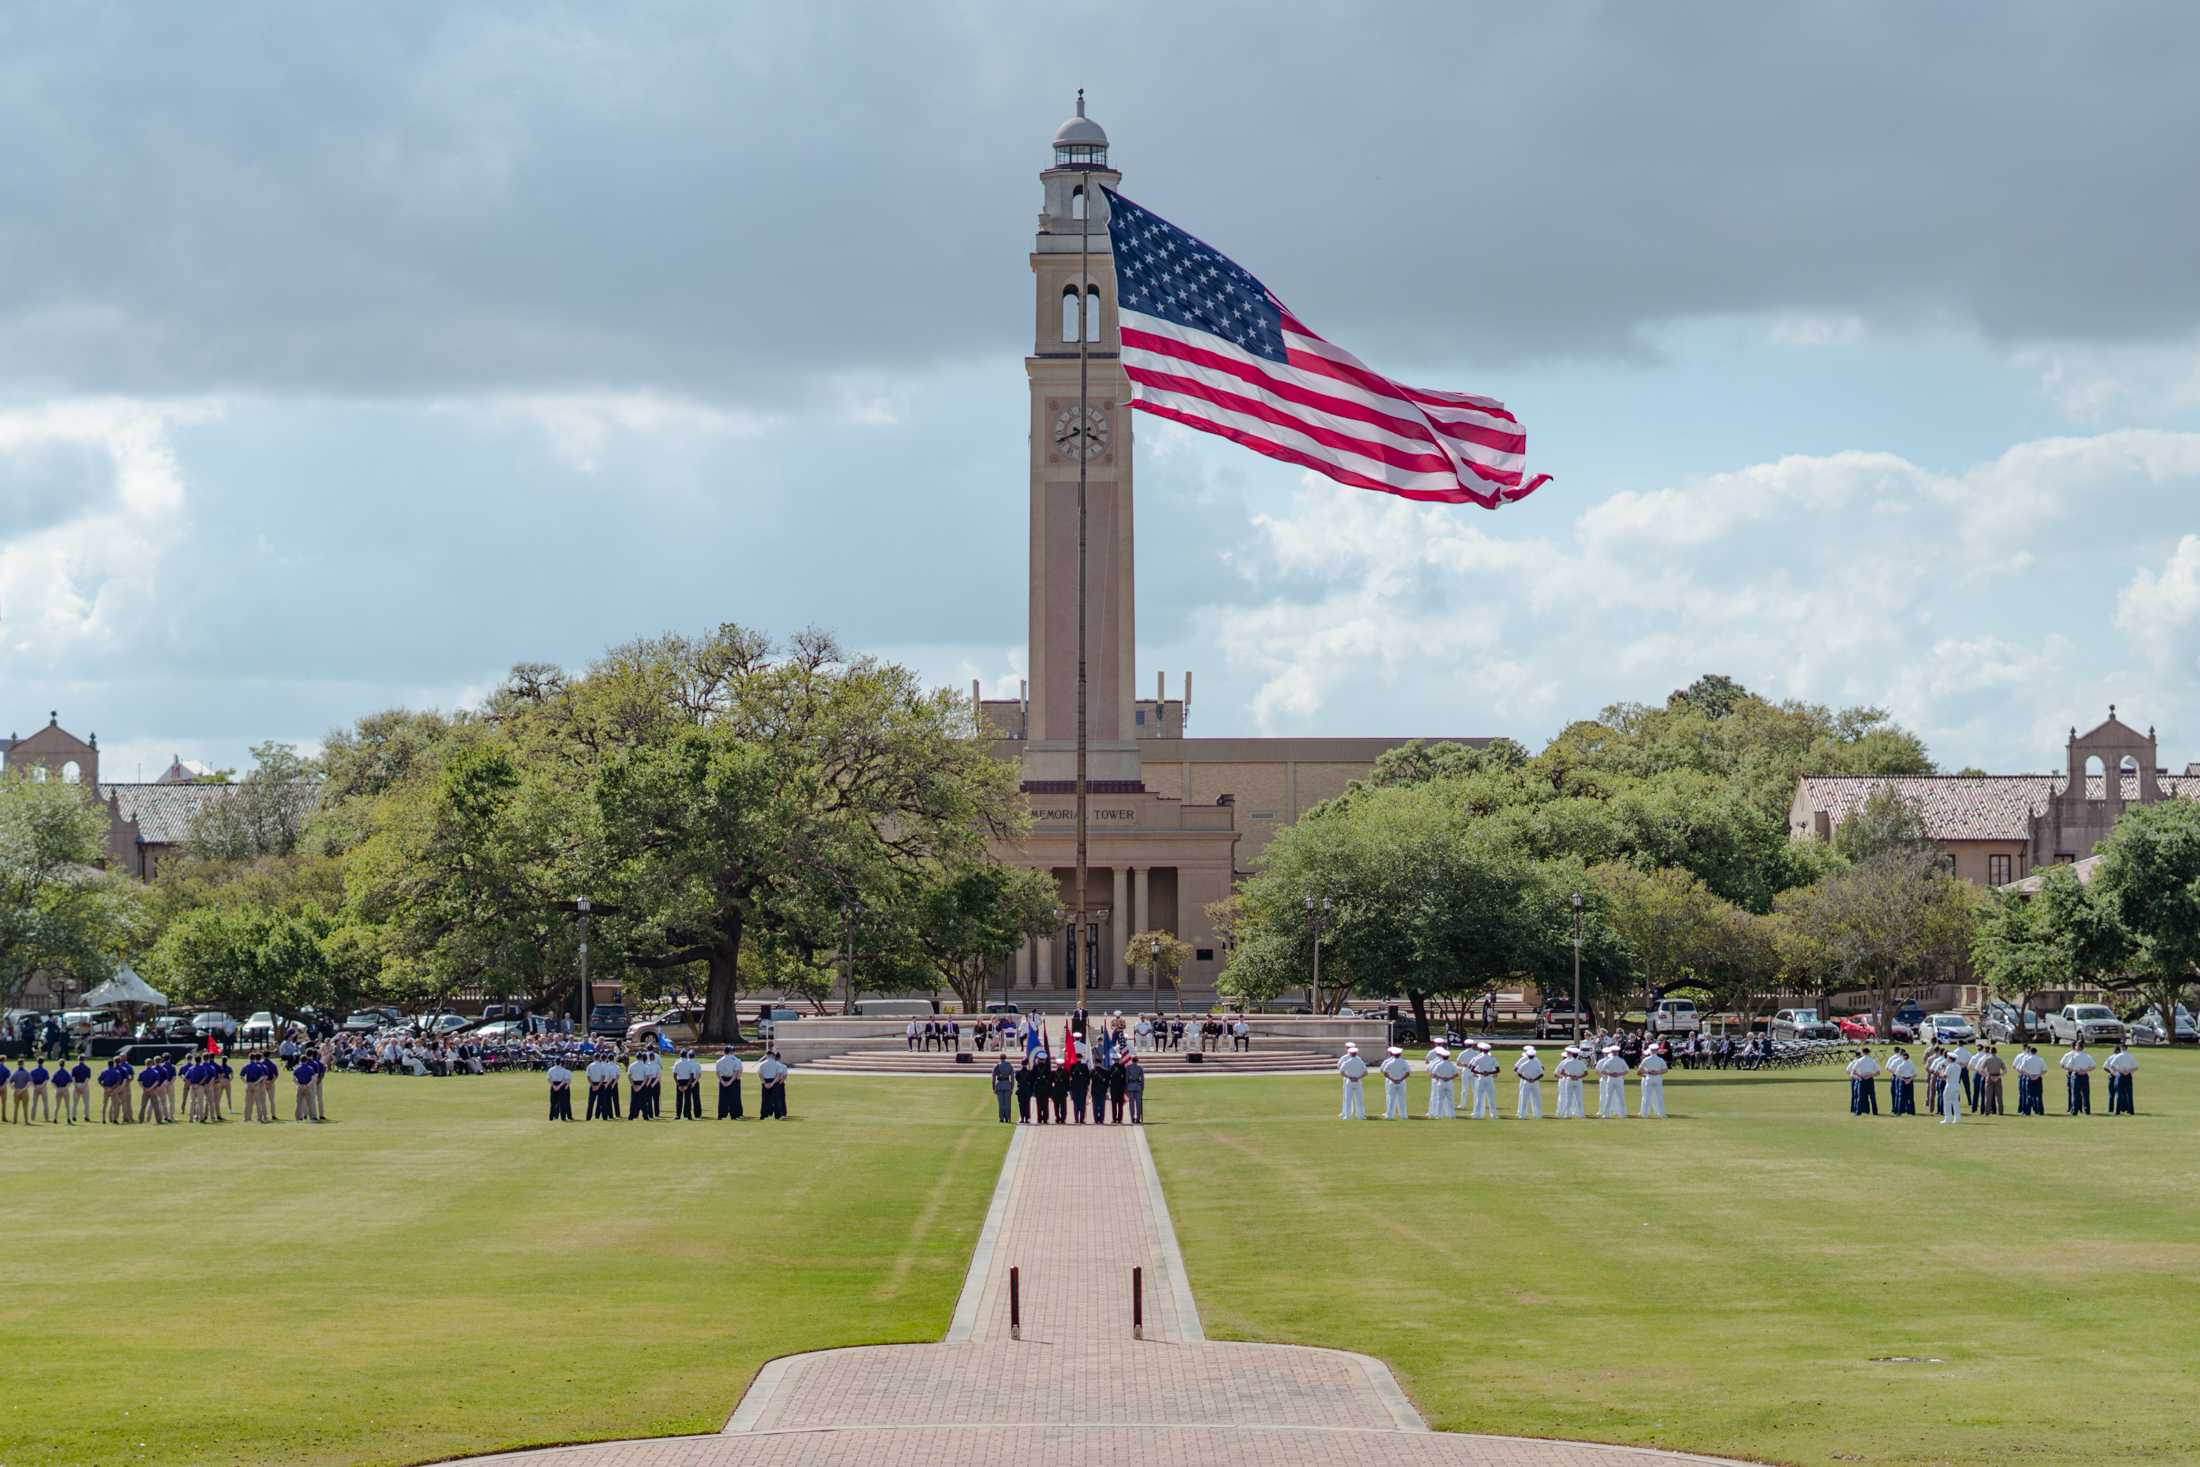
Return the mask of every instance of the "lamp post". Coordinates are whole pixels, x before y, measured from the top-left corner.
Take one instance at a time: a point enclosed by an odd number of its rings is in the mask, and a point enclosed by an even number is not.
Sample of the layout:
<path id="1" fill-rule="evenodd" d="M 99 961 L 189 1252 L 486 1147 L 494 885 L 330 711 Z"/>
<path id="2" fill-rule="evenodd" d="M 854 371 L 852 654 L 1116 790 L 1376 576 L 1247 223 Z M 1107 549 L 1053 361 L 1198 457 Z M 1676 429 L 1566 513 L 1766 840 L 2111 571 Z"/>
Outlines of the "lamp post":
<path id="1" fill-rule="evenodd" d="M 1161 953 L 1161 943 L 1157 936 L 1149 940 L 1150 957 L 1149 962 L 1149 978 L 1152 997 L 1152 1009 L 1157 1017 L 1159 1013 L 1158 994 L 1158 966 Z"/>
<path id="2" fill-rule="evenodd" d="M 579 919 L 578 968 L 579 985 L 576 1018 L 576 1028 L 586 1035 L 589 996 L 588 975 L 588 934 L 593 902 L 588 897 L 576 898 L 575 906 Z"/>
<path id="3" fill-rule="evenodd" d="M 1581 1037 L 1581 1000 L 1580 971 L 1584 898 L 1578 890 L 1571 894 L 1570 901 L 1574 917 L 1572 1022 L 1573 1038 L 1577 1045 Z"/>
<path id="4" fill-rule="evenodd" d="M 1331 899 L 1325 896 L 1318 900 L 1309 895 L 1304 901 L 1312 934 L 1313 946 L 1312 981 L 1309 993 L 1309 1007 L 1317 1016 L 1321 1011 L 1321 994 L 1319 978 L 1319 967 L 1321 942 L 1327 916 L 1332 906 Z"/>

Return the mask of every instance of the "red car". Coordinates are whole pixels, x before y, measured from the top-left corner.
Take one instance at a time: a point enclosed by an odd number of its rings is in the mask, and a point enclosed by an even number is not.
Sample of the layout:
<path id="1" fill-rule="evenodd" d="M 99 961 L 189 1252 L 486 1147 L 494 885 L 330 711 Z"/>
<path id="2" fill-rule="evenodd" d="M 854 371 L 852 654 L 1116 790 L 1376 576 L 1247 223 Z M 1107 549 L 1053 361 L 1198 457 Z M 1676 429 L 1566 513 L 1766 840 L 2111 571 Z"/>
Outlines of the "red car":
<path id="1" fill-rule="evenodd" d="M 1837 1021 L 1837 1026 L 1842 1037 L 1847 1040 L 1868 1041 L 1876 1038 L 1876 1029 L 1870 1017 L 1861 1015 L 1843 1017 Z"/>

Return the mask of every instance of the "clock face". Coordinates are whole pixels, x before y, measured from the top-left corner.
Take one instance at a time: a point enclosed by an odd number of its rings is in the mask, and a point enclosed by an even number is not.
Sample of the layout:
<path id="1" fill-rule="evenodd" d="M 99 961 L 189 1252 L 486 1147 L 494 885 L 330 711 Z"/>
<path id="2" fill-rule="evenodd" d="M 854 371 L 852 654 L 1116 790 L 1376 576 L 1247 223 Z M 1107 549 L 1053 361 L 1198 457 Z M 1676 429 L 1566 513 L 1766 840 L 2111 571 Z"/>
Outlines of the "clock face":
<path id="1" fill-rule="evenodd" d="M 1058 411 L 1053 420 L 1051 436 L 1058 451 L 1068 458 L 1095 459 L 1107 451 L 1110 433 L 1109 415 L 1104 407 L 1088 407 L 1081 418 L 1076 405 L 1072 404 Z"/>

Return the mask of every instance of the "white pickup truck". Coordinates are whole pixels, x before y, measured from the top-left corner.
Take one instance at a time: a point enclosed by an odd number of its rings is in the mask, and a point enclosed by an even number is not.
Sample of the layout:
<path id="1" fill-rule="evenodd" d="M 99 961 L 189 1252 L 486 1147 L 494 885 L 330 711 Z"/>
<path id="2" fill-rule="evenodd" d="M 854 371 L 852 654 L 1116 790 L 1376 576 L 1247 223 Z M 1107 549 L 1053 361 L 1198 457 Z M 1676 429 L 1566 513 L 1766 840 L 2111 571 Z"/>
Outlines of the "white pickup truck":
<path id="1" fill-rule="evenodd" d="M 2062 1009 L 2048 1018 L 2048 1026 L 2053 1042 L 2067 1044 L 2079 1039 L 2097 1043 L 2116 1043 L 2126 1040 L 2125 1027 L 2107 1006 L 2099 1004 L 2074 1003 L 2065 1005 Z"/>
<path id="2" fill-rule="evenodd" d="M 1649 1026 L 1652 1033 L 1659 1035 L 1692 1035 L 1701 1028 L 1701 1018 L 1693 1001 L 1686 999 L 1664 999 L 1657 1002 L 1650 1015 Z"/>

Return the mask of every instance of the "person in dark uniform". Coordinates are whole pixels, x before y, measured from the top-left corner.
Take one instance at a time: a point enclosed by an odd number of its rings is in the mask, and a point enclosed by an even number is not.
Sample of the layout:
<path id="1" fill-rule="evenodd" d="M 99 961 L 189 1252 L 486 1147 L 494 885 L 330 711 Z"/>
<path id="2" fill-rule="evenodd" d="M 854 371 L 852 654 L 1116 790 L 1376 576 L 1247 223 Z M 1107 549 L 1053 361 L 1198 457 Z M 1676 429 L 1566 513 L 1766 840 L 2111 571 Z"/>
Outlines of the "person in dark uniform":
<path id="1" fill-rule="evenodd" d="M 1019 1124 L 1029 1124 L 1031 1120 L 1031 1102 L 1033 1074 L 1031 1061 L 1028 1054 L 1015 1071 L 1014 1090 L 1016 1100 Z"/>
<path id="2" fill-rule="evenodd" d="M 1109 1070 L 1108 1092 L 1113 1124 L 1125 1124 L 1125 1114 L 1128 1092 L 1128 1071 L 1136 1062 L 1136 1055 L 1127 1055 Z"/>
<path id="3" fill-rule="evenodd" d="M 743 1117 L 742 1080 L 743 1062 L 730 1046 L 721 1055 L 714 1067 L 718 1082 L 718 1096 L 717 1117 L 721 1119 L 739 1119 Z"/>
<path id="4" fill-rule="evenodd" d="M 1032 1094 L 1034 1118 L 1037 1124 L 1046 1125 L 1051 1121 L 1053 1076 L 1051 1062 L 1043 1050 L 1035 1054 L 1033 1071 Z"/>
<path id="5" fill-rule="evenodd" d="M 1053 1111 L 1053 1118 L 1056 1124 L 1066 1124 L 1068 1120 L 1068 1109 L 1070 1093 L 1069 1066 L 1065 1064 L 1054 1069 L 1050 1078 L 1050 1095 Z"/>
<path id="6" fill-rule="evenodd" d="M 571 1109 L 571 1090 L 572 1072 L 565 1066 L 562 1055 L 553 1058 L 546 1074 L 550 1088 L 548 1119 L 552 1121 L 571 1121 L 573 1117 Z"/>
<path id="7" fill-rule="evenodd" d="M 1011 1100 L 1016 1088 L 1017 1072 L 1004 1053 L 999 1057 L 991 1072 L 991 1085 L 996 1096 L 999 1122 L 1013 1124 L 1014 1119 L 1011 1113 Z"/>
<path id="8" fill-rule="evenodd" d="M 1088 1009 L 1083 1006 L 1077 1006 L 1072 1012 L 1068 1021 L 1068 1027 L 1075 1035 L 1080 1046 L 1087 1044 L 1090 1014 Z"/>
<path id="9" fill-rule="evenodd" d="M 1145 1083 L 1145 1074 L 1142 1065 L 1134 1054 L 1124 1068 L 1124 1083 L 1132 1124 L 1143 1125 L 1143 1106 Z"/>
<path id="10" fill-rule="evenodd" d="M 1076 1060 L 1069 1066 L 1068 1082 L 1071 1107 L 1077 1124 L 1085 1124 L 1087 1101 L 1092 1075 L 1091 1069 L 1081 1052 Z"/>

